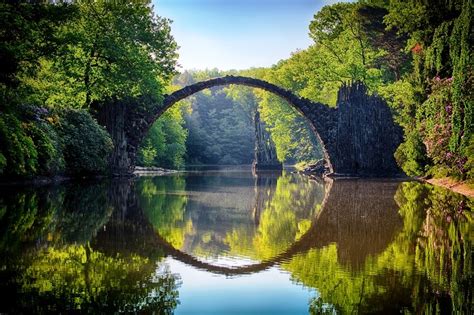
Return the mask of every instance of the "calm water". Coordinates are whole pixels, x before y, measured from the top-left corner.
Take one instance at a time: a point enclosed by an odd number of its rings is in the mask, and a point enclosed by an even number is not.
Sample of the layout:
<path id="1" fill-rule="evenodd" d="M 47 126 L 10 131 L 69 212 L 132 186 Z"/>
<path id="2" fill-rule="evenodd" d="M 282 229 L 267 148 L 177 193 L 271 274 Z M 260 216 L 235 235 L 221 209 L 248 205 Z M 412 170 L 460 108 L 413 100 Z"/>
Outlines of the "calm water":
<path id="1" fill-rule="evenodd" d="M 414 182 L 362 180 L 310 181 L 305 177 L 287 172 L 281 174 L 269 173 L 253 176 L 250 171 L 237 169 L 197 172 L 161 177 L 144 177 L 132 180 L 72 183 L 36 188 L 0 187 L 0 294 L 1 298 L 0 313 L 69 313 L 73 311 L 87 313 L 140 312 L 162 314 L 238 314 L 433 313 L 473 313 L 473 201 L 446 190 Z"/>

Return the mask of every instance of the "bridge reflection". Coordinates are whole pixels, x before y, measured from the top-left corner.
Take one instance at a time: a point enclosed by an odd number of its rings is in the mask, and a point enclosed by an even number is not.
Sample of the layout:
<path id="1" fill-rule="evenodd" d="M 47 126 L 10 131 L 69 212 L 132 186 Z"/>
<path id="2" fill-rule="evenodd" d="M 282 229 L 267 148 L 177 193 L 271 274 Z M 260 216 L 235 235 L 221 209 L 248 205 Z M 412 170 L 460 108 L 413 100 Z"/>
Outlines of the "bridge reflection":
<path id="1" fill-rule="evenodd" d="M 249 235 L 248 231 L 237 237 L 238 241 L 254 244 L 245 250 L 236 251 L 231 248 L 225 251 L 220 248 L 213 255 L 237 254 L 259 262 L 242 266 L 222 266 L 206 261 L 210 251 L 194 252 L 189 239 L 206 233 L 213 227 L 199 227 L 199 217 L 191 212 L 191 223 L 195 228 L 192 236 L 186 235 L 186 224 L 182 222 L 179 231 L 183 239 L 176 243 L 176 237 L 170 236 L 167 224 L 163 224 L 164 232 L 150 222 L 150 217 L 143 207 L 150 206 L 139 196 L 141 188 L 137 190 L 134 182 L 124 182 L 116 186 L 117 195 L 109 194 L 117 209 L 104 230 L 99 232 L 92 245 L 103 251 L 128 251 L 131 247 L 138 255 L 149 255 L 150 248 L 154 248 L 172 257 L 196 268 L 217 274 L 232 276 L 259 272 L 290 260 L 295 256 L 316 248 L 321 248 L 336 242 L 340 263 L 356 269 L 362 265 L 368 256 L 379 254 L 388 246 L 402 226 L 402 220 L 398 213 L 398 207 L 393 198 L 400 182 L 388 181 L 329 180 L 323 183 L 314 183 L 320 196 L 306 202 L 305 207 L 310 205 L 313 209 L 300 218 L 299 222 L 309 221 L 306 227 L 294 234 L 291 244 L 286 238 L 281 244 L 264 244 L 266 247 L 276 247 L 271 256 L 256 245 L 261 233 L 259 225 L 266 212 L 270 215 L 279 215 L 272 208 L 284 206 L 290 211 L 298 211 L 298 199 L 291 192 L 285 196 L 277 191 L 277 182 L 286 178 L 275 175 L 266 175 L 254 179 L 253 205 L 251 215 L 256 230 L 250 233 L 251 241 L 246 240 Z M 197 200 L 186 200 L 181 207 L 191 207 Z M 198 199 L 208 201 L 210 197 L 202 191 Z M 226 225 L 227 233 L 236 232 Z M 269 225 L 267 230 L 282 228 Z M 244 204 L 249 205 L 248 200 L 240 200 Z M 177 190 L 168 193 L 176 196 Z M 230 246 L 221 241 L 220 246 Z M 171 218 L 169 224 L 177 224 Z M 223 226 L 216 226 L 216 231 L 220 230 Z M 191 193 L 191 199 L 197 199 Z M 219 235 L 221 240 L 226 236 Z M 136 243 L 130 247 L 131 241 Z M 128 196 L 126 202 L 123 196 Z"/>
<path id="2" fill-rule="evenodd" d="M 10 186 L 0 190 L 0 262 L 2 266 L 0 290 L 6 298 L 1 311 L 9 313 L 41 313 L 53 306 L 59 311 L 102 309 L 108 313 L 120 310 L 138 310 L 176 307 L 180 277 L 166 268 L 167 262 L 164 257 L 171 256 L 194 268 L 229 277 L 259 272 L 269 268 L 289 273 L 293 282 L 317 290 L 319 294 L 310 301 L 310 309 L 317 313 L 331 305 L 340 313 L 393 313 L 405 309 L 415 313 L 419 310 L 442 310 L 446 313 L 468 313 L 472 306 L 472 201 L 446 190 L 415 182 L 338 180 L 320 183 L 289 174 L 264 179 L 236 173 L 223 176 L 206 175 L 206 179 L 173 176 L 156 179 L 82 183 L 22 188 Z M 244 257 L 255 263 L 241 266 L 224 266 L 214 263 L 214 258 L 225 256 Z M 151 296 L 155 297 L 151 303 L 143 304 Z M 156 297 L 153 292 L 162 292 Z"/>

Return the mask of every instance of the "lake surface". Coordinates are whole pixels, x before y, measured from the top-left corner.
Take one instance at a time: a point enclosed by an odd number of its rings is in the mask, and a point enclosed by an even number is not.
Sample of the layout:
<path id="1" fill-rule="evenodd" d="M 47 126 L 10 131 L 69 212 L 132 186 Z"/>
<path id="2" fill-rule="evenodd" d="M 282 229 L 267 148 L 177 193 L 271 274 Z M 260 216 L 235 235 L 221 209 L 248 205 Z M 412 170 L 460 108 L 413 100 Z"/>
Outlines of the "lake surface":
<path id="1" fill-rule="evenodd" d="M 34 187 L 0 186 L 0 313 L 93 313 L 138 312 L 162 314 L 287 314 L 406 313 L 470 313 L 474 312 L 473 297 L 473 201 L 445 189 L 419 183 L 390 180 L 329 180 L 317 182 L 290 172 L 253 174 L 245 167 L 191 172 L 159 177 L 143 177 L 130 180 L 113 180 L 65 183 L 60 185 Z"/>

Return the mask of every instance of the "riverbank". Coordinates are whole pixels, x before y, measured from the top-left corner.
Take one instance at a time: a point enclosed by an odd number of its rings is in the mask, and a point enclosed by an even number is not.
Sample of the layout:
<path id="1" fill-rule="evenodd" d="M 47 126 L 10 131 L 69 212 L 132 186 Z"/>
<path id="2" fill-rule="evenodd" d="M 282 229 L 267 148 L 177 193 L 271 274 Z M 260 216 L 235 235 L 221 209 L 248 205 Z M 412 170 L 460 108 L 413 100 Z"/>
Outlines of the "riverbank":
<path id="1" fill-rule="evenodd" d="M 433 178 L 429 179 L 418 177 L 414 179 L 422 182 L 431 184 L 436 186 L 440 186 L 471 198 L 474 198 L 474 184 L 470 184 L 462 181 L 458 181 L 452 178 L 447 177 L 445 178 Z M 336 178 L 344 178 L 338 176 L 335 174 L 320 174 L 323 169 L 322 166 L 317 172 L 313 172 L 313 169 L 316 169 L 315 165 L 311 165 L 305 164 L 303 168 L 301 164 L 299 166 L 295 166 L 296 172 L 303 175 L 307 176 L 311 179 L 320 179 L 325 177 Z M 402 178 L 403 179 L 410 180 L 410 177 L 392 177 L 398 179 Z M 357 178 L 355 177 L 349 177 L 347 178 Z"/>
<path id="2" fill-rule="evenodd" d="M 60 184 L 64 182 L 86 180 L 97 180 L 109 178 L 121 178 L 141 176 L 159 176 L 177 173 L 180 171 L 156 167 L 139 167 L 137 166 L 133 172 L 133 173 L 126 176 L 100 175 L 78 176 L 57 175 L 53 176 L 36 176 L 29 178 L 0 178 L 0 186 L 8 186 L 12 185 L 25 186 L 31 185 L 32 186 L 38 186 L 54 184 Z"/>
<path id="3" fill-rule="evenodd" d="M 420 178 L 421 181 L 429 183 L 433 185 L 440 186 L 451 190 L 457 193 L 458 193 L 462 194 L 471 198 L 474 198 L 474 188 L 472 184 L 471 185 L 465 182 L 461 181 L 457 181 L 454 179 L 447 177 L 445 178 L 436 178 L 428 179 Z"/>
<path id="4" fill-rule="evenodd" d="M 54 184 L 61 184 L 59 183 L 70 181 L 77 178 L 75 178 L 64 176 L 53 176 L 49 177 L 43 176 L 36 176 L 31 178 L 0 178 L 0 187 L 3 186 L 38 186 Z"/>

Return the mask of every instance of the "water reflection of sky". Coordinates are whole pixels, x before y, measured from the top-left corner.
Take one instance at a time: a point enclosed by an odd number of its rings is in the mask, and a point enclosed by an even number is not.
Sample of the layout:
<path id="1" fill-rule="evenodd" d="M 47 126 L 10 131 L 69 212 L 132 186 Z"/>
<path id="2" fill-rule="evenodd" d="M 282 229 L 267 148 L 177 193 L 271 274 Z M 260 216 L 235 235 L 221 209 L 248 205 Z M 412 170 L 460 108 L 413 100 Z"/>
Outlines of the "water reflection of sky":
<path id="1" fill-rule="evenodd" d="M 231 256 L 226 256 L 208 257 L 202 258 L 204 257 L 199 257 L 199 260 L 211 264 L 215 266 L 236 267 L 246 266 L 259 263 L 261 261 L 251 259 L 247 257 L 243 256 L 239 256 L 233 255 Z M 224 255 L 226 254 L 225 252 Z"/>
<path id="2" fill-rule="evenodd" d="M 306 288 L 292 282 L 289 273 L 274 267 L 259 273 L 234 277 L 229 277 L 218 275 L 192 268 L 172 258 L 168 258 L 164 261 L 169 265 L 171 272 L 179 274 L 182 282 L 179 292 L 180 304 L 177 308 L 175 314 L 293 314 L 308 314 L 308 301 L 316 295 L 315 290 Z"/>

